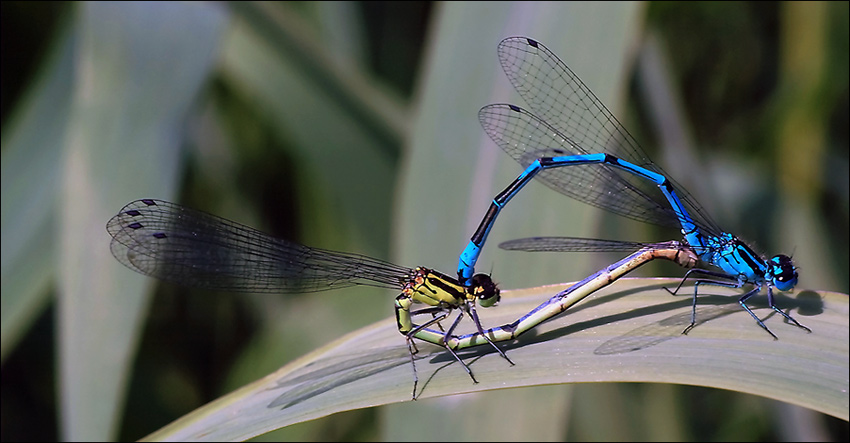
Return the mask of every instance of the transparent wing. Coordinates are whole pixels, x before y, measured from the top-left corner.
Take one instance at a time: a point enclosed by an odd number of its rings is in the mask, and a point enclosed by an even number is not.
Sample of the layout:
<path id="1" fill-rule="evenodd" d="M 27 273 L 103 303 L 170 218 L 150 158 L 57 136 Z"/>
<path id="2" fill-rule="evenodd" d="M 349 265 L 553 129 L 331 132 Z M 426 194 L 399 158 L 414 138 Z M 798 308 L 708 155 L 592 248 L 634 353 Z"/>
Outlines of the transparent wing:
<path id="1" fill-rule="evenodd" d="M 585 164 L 546 169 L 540 171 L 535 177 L 554 190 L 582 202 L 638 221 L 679 228 L 678 218 L 667 200 L 654 183 L 632 174 L 604 164 Z M 479 111 L 479 119 L 484 130 L 496 144 L 525 168 L 538 158 L 590 154 L 585 149 L 545 121 L 515 105 L 496 104 L 486 106 Z"/>
<path id="2" fill-rule="evenodd" d="M 654 247 L 658 249 L 673 249 L 679 244 L 674 242 L 650 243 L 571 237 L 529 237 L 504 242 L 498 245 L 501 249 L 510 250 L 540 252 L 633 252 L 648 247 Z"/>
<path id="3" fill-rule="evenodd" d="M 395 288 L 401 288 L 412 273 L 410 269 L 365 256 L 318 249 L 275 238 L 249 227 L 232 221 L 161 200 L 145 199 L 129 203 L 107 223 L 107 230 L 112 237 L 111 252 L 122 264 L 142 274 L 179 284 L 217 290 L 244 292 L 282 293 L 321 291 L 357 285 L 367 285 Z"/>
<path id="4" fill-rule="evenodd" d="M 697 224 L 713 235 L 718 235 L 722 232 L 693 197 L 652 161 L 627 130 L 582 81 L 550 50 L 535 40 L 524 37 L 511 37 L 502 41 L 497 49 L 500 62 L 511 83 L 527 103 L 536 119 L 530 119 L 523 115 L 529 113 L 525 111 L 511 115 L 506 112 L 505 105 L 499 105 L 499 111 L 481 109 L 480 119 L 491 137 L 514 158 L 524 164 L 522 159 L 544 149 L 561 149 L 577 154 L 608 153 L 662 175 L 671 181 L 681 201 Z M 657 187 L 652 183 L 615 168 L 605 167 L 596 175 L 582 170 L 595 167 L 591 165 L 556 168 L 537 175 L 548 186 L 573 198 L 630 218 L 673 227 L 676 216 L 657 207 L 669 208 Z M 521 124 L 536 124 L 544 120 L 548 130 L 565 142 L 555 145 L 533 145 L 511 136 Z M 631 194 L 640 194 L 631 204 L 644 206 L 643 210 L 628 209 L 622 198 L 599 198 L 606 186 L 614 186 L 612 193 L 627 187 Z M 493 133 L 500 128 L 514 128 L 511 132 Z M 495 123 L 495 117 L 509 119 L 506 123 Z M 506 140 L 500 143 L 494 135 Z M 528 153 L 519 153 L 519 149 L 526 149 Z"/>

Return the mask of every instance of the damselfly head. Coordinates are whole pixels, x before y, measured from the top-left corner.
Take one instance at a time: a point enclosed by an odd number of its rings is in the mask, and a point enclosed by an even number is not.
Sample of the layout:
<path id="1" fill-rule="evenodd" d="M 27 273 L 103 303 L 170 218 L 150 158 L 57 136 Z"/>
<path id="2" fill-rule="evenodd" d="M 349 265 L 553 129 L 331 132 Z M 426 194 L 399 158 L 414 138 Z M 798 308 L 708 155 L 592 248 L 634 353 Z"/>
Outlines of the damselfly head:
<path id="1" fill-rule="evenodd" d="M 492 307 L 500 301 L 500 290 L 495 282 L 493 282 L 490 276 L 486 274 L 477 274 L 472 277 L 472 283 L 471 290 L 478 300 L 481 307 Z"/>
<path id="2" fill-rule="evenodd" d="M 776 288 L 782 291 L 786 291 L 794 288 L 797 283 L 798 278 L 798 274 L 791 258 L 786 255 L 780 254 L 771 258 L 770 261 L 771 270 L 774 277 L 774 284 Z"/>

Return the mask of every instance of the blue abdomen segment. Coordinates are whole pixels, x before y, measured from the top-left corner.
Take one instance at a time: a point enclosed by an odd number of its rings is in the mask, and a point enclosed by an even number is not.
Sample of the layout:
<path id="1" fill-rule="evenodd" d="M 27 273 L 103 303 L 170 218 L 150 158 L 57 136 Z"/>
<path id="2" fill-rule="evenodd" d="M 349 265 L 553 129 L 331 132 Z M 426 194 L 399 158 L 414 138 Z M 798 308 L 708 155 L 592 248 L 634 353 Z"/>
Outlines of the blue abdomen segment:
<path id="1" fill-rule="evenodd" d="M 507 187 L 495 197 L 488 211 L 465 249 L 460 256 L 458 266 L 458 275 L 460 283 L 466 286 L 470 285 L 475 265 L 480 255 L 481 250 L 500 211 L 517 193 L 541 171 L 548 169 L 594 164 L 607 165 L 620 169 L 653 182 L 659 187 L 671 206 L 685 235 L 689 242 L 703 237 L 693 221 L 668 180 L 663 175 L 605 153 L 577 155 L 552 157 L 542 157 L 535 160 Z M 698 242 L 691 245 L 699 246 L 702 242 Z"/>

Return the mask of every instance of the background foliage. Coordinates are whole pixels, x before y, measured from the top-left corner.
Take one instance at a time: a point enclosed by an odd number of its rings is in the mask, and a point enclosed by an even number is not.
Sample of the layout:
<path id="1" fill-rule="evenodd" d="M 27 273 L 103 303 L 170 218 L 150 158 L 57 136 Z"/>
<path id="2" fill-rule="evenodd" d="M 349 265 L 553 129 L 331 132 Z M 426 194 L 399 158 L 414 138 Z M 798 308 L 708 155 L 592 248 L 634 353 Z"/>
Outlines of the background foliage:
<path id="1" fill-rule="evenodd" d="M 2 2 L 2 440 L 136 439 L 346 333 L 391 315 L 391 292 L 366 289 L 286 298 L 201 292 L 152 282 L 121 267 L 109 254 L 105 221 L 130 199 L 153 197 L 174 200 L 313 246 L 363 253 L 411 266 L 424 265 L 448 271 L 492 198 L 520 169 L 484 136 L 475 114 L 486 103 L 507 101 L 523 105 L 499 70 L 495 48 L 501 38 L 521 34 L 539 39 L 561 56 L 641 141 L 726 227 L 768 253 L 791 252 L 801 268 L 801 288 L 848 292 L 848 3 L 769 3 L 765 2 L 572 4 L 387 2 L 202 4 Z M 690 386 L 643 384 L 590 384 L 495 391 L 352 411 L 286 428 L 261 438 L 303 440 L 499 439 L 510 429 L 534 440 L 847 440 L 847 423 L 763 398 Z M 585 207 L 534 184 L 505 211 L 489 243 L 531 235 L 579 235 L 604 238 L 666 239 L 670 236 Z M 508 289 L 577 280 L 613 259 L 606 256 L 519 256 L 489 247 L 480 262 Z M 644 275 L 681 275 L 676 269 L 652 266 Z"/>

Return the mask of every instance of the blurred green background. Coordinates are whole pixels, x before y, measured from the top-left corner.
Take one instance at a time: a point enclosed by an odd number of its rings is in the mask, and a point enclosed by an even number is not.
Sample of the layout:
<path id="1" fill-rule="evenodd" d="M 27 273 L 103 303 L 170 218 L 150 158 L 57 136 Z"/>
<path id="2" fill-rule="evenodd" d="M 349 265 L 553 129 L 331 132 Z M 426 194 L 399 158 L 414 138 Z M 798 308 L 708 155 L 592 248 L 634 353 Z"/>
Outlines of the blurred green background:
<path id="1" fill-rule="evenodd" d="M 158 283 L 125 269 L 110 256 L 105 222 L 126 203 L 137 198 L 162 198 L 211 212 L 308 245 L 366 254 L 409 266 L 425 265 L 449 273 L 491 200 L 521 169 L 482 134 L 476 110 L 491 102 L 522 103 L 499 68 L 495 48 L 502 38 L 518 34 L 538 39 L 560 56 L 623 122 L 660 164 L 695 195 L 720 224 L 768 254 L 792 253 L 801 273 L 800 288 L 848 292 L 848 75 L 848 2 L 494 3 L 348 2 L 330 3 L 112 3 L 2 2 L 2 440 L 134 440 L 348 332 L 391 316 L 393 292 L 369 288 L 287 297 L 202 292 Z M 516 389 L 441 398 L 342 413 L 260 436 L 273 440 L 781 440 L 848 440 L 847 422 L 764 398 L 690 386 L 643 384 L 597 384 Z M 563 235 L 662 241 L 676 236 L 586 207 L 534 183 L 504 211 L 478 264 L 479 271 L 491 272 L 505 289 L 581 279 L 615 257 L 579 254 L 520 255 L 495 249 L 500 241 L 532 235 Z M 642 275 L 681 276 L 676 268 L 654 266 L 639 270 Z"/>

